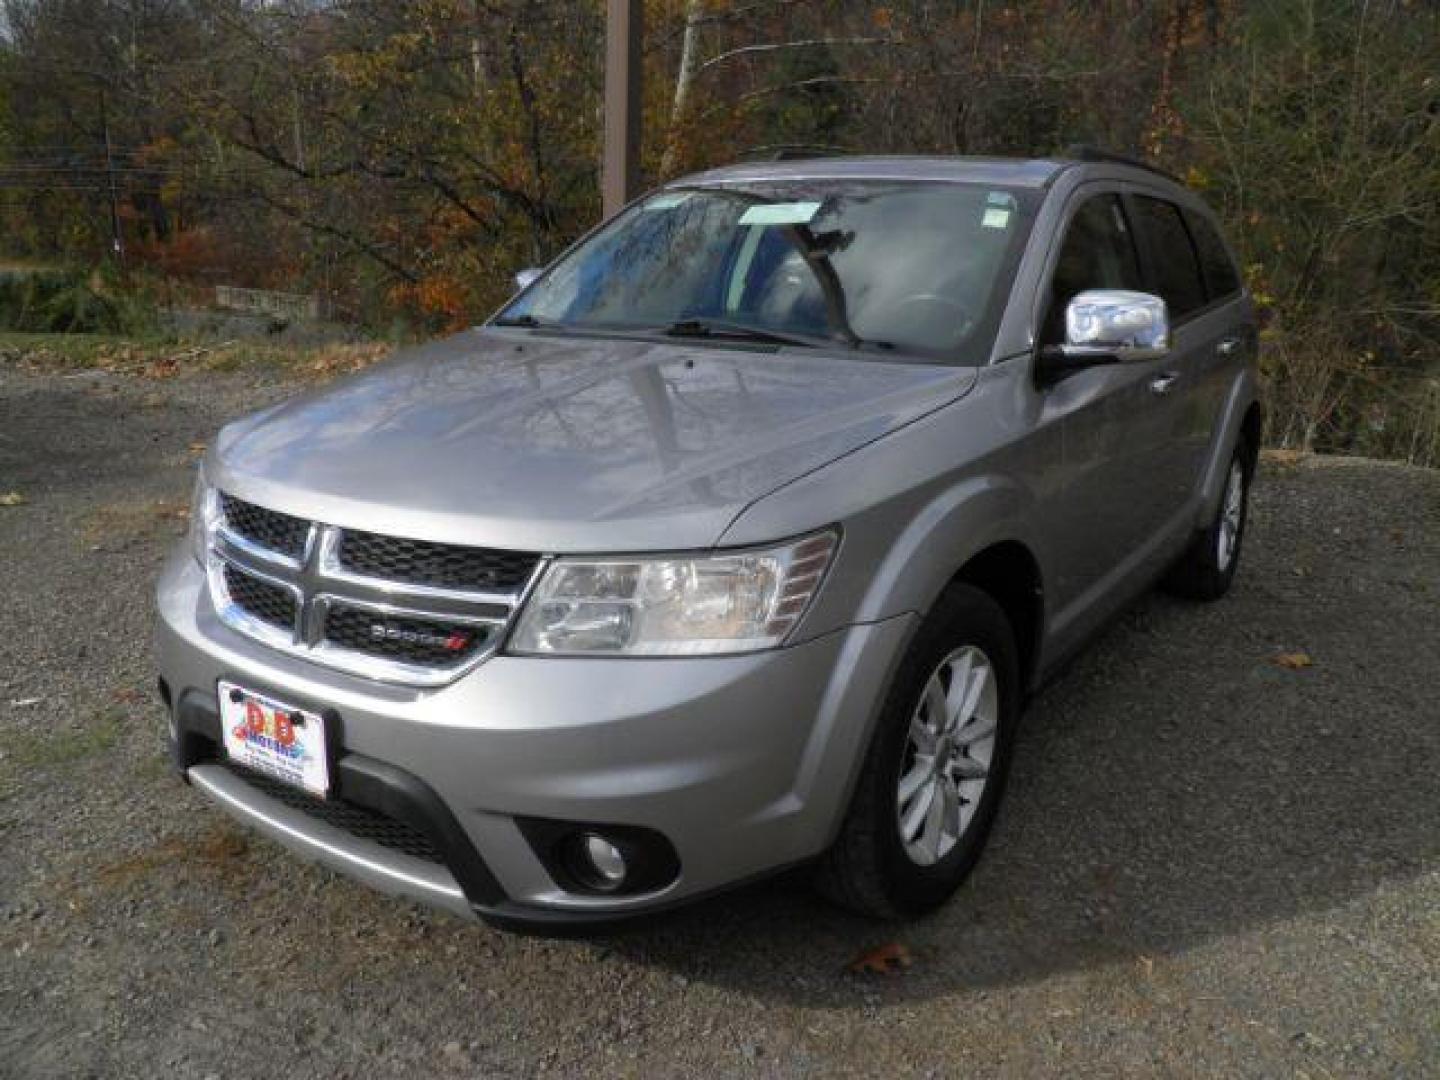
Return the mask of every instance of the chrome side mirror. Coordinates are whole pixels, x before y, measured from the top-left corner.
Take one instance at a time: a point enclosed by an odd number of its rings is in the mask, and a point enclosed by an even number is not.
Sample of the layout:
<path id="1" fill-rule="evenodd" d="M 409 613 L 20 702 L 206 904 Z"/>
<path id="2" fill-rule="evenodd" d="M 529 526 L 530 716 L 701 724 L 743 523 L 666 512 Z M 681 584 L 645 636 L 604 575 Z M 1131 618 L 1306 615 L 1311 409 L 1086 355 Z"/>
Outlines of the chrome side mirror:
<path id="1" fill-rule="evenodd" d="M 514 276 L 514 281 L 518 291 L 523 291 L 536 281 L 543 272 L 543 268 L 535 267 L 528 267 L 517 272 Z"/>
<path id="2" fill-rule="evenodd" d="M 1065 314 L 1066 340 L 1060 351 L 1067 360 L 1095 359 L 1101 362 L 1125 362 L 1153 360 L 1169 352 L 1170 334 L 1167 306 L 1162 298 L 1146 293 L 1121 290 L 1101 289 L 1082 292 L 1069 301 Z"/>

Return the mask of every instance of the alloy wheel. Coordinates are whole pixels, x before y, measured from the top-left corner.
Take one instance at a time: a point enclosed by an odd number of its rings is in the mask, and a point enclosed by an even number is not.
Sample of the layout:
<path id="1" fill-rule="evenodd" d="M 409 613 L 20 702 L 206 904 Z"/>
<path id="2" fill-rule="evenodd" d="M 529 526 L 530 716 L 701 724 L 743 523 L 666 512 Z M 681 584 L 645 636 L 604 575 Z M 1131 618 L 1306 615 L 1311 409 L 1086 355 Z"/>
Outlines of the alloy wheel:
<path id="1" fill-rule="evenodd" d="M 1224 494 L 1217 538 L 1216 563 L 1221 572 L 1227 570 L 1234 558 L 1238 548 L 1244 510 L 1245 478 L 1243 465 L 1238 458 L 1231 465 Z"/>
<path id="2" fill-rule="evenodd" d="M 943 859 L 957 844 L 973 818 L 985 790 L 995 747 L 999 715 L 998 687 L 993 667 L 985 653 L 975 646 L 965 646 L 950 653 L 934 669 L 912 715 L 896 793 L 897 824 L 907 856 L 917 865 L 931 866 Z"/>

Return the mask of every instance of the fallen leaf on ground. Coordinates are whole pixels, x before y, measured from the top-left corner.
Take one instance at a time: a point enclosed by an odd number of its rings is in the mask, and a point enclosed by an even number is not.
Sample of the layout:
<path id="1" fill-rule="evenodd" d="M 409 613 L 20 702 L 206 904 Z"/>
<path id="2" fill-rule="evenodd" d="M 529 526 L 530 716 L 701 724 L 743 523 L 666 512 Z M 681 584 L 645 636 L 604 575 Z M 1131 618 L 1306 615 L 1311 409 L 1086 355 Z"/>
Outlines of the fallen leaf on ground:
<path id="1" fill-rule="evenodd" d="M 1272 658 L 1272 663 L 1279 667 L 1289 670 L 1298 670 L 1308 668 L 1313 666 L 1312 658 L 1305 652 L 1288 652 L 1279 654 Z"/>
<path id="2" fill-rule="evenodd" d="M 17 491 L 10 491 L 0 495 L 0 506 L 14 507 L 25 504 L 27 500 Z"/>
<path id="3" fill-rule="evenodd" d="M 1291 449 L 1276 449 L 1265 449 L 1261 456 L 1264 462 L 1277 470 L 1287 472 L 1296 470 L 1305 460 L 1307 456 L 1303 451 Z"/>
<path id="4" fill-rule="evenodd" d="M 853 974 L 888 975 L 898 975 L 913 964 L 913 959 L 910 952 L 906 946 L 897 942 L 890 942 L 863 952 L 847 965 L 847 970 Z"/>

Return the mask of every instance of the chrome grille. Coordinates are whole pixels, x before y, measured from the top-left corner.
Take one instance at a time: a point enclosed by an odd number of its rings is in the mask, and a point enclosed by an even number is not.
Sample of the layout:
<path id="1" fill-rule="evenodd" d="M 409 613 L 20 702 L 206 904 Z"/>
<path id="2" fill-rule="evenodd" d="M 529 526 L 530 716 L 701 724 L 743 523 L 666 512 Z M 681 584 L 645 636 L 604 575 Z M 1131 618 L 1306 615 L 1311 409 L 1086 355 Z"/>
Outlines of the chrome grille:
<path id="1" fill-rule="evenodd" d="M 221 514 L 210 537 L 208 574 L 214 607 L 225 624 L 266 644 L 328 666 L 378 680 L 416 685 L 437 685 L 449 681 L 493 652 L 544 563 L 538 555 L 399 538 L 304 520 L 220 494 Z"/>

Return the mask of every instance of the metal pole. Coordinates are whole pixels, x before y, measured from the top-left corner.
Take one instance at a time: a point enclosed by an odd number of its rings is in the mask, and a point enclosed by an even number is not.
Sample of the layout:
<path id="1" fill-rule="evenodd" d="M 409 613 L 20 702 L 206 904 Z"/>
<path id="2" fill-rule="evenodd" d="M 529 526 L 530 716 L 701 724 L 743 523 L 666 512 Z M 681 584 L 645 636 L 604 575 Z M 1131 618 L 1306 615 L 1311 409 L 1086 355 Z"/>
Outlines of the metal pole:
<path id="1" fill-rule="evenodd" d="M 107 180 L 109 195 L 113 253 L 123 270 L 125 260 L 125 255 L 123 242 L 113 161 L 113 154 L 105 95 L 102 90 L 100 97 L 100 108 L 104 145 Z"/>
<path id="2" fill-rule="evenodd" d="M 610 218 L 639 193 L 639 167 L 641 123 L 643 0 L 607 0 L 602 183 L 603 213 Z"/>

